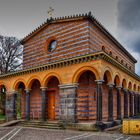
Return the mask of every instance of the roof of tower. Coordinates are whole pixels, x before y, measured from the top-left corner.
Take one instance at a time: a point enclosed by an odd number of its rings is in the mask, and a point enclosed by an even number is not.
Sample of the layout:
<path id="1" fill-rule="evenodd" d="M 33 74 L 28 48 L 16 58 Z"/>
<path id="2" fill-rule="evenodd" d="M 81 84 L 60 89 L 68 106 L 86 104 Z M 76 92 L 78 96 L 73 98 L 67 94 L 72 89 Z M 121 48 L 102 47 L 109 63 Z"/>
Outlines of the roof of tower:
<path id="1" fill-rule="evenodd" d="M 138 62 L 137 61 L 122 45 L 112 36 L 110 32 L 106 29 L 105 28 L 91 13 L 91 12 L 83 14 L 79 14 L 68 16 L 59 17 L 53 18 L 49 18 L 37 28 L 30 33 L 21 40 L 22 45 L 23 44 L 33 36 L 36 34 L 48 25 L 54 23 L 61 22 L 70 21 L 82 19 L 88 19 L 92 21 L 102 32 L 106 34 L 106 36 L 110 38 L 121 50 L 129 56 L 134 63 Z"/>

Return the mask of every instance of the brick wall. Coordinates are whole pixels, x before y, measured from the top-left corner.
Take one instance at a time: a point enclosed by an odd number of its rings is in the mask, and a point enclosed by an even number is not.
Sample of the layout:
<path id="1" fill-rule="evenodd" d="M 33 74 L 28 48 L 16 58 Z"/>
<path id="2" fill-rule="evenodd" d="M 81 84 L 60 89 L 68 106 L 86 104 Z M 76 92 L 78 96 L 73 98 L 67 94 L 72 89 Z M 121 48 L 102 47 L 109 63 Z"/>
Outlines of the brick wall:
<path id="1" fill-rule="evenodd" d="M 102 117 L 103 121 L 107 121 L 108 119 L 108 97 L 109 89 L 108 85 L 104 84 L 103 85 L 102 98 L 103 102 L 102 100 L 102 112 L 103 112 L 102 116 L 103 118 Z"/>
<path id="2" fill-rule="evenodd" d="M 100 51 L 102 50 L 102 46 L 106 47 L 105 48 L 105 51 L 109 54 L 111 50 L 112 56 L 112 57 L 116 59 L 116 55 L 118 58 L 118 60 L 117 61 L 121 63 L 122 59 L 123 60 L 123 64 L 125 67 L 127 63 L 127 66 L 128 70 L 131 66 L 131 70 L 134 71 L 135 71 L 135 65 L 133 61 L 128 57 L 126 53 L 125 53 L 114 44 L 113 41 L 112 41 L 105 35 L 100 31 L 100 29 L 91 23 L 89 25 L 90 34 L 89 32 L 90 36 L 90 41 L 89 39 L 90 48 L 90 52 Z"/>
<path id="3" fill-rule="evenodd" d="M 89 38 L 88 32 L 89 34 L 88 21 L 84 20 L 83 21 L 79 21 L 67 22 L 62 23 L 52 24 L 48 26 L 33 37 L 27 41 L 24 45 L 23 58 L 23 67 L 24 69 L 44 64 L 55 61 L 73 57 L 75 56 L 87 54 L 89 53 L 89 46 L 88 42 Z M 46 41 L 53 36 L 57 41 L 58 44 L 56 50 L 50 53 L 47 50 L 47 46 Z"/>
<path id="4" fill-rule="evenodd" d="M 113 88 L 113 119 L 116 120 L 117 118 L 117 89 L 115 88 Z"/>

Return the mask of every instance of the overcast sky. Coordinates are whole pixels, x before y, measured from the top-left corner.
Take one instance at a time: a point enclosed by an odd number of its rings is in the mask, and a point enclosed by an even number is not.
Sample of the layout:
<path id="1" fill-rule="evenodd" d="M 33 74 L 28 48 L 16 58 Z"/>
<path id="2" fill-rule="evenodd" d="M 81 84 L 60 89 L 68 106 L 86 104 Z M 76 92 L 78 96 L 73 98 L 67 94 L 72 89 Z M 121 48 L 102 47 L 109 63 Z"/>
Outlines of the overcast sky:
<path id="1" fill-rule="evenodd" d="M 27 35 L 29 33 L 37 27 L 43 22 L 47 19 L 48 15 L 47 12 L 50 6 L 53 7 L 54 11 L 54 16 L 56 17 L 75 14 L 84 13 L 91 11 L 92 13 L 104 26 L 114 37 L 118 39 L 118 40 L 125 48 L 129 50 L 138 61 L 138 63 L 136 66 L 136 73 L 140 74 L 140 0 L 0 0 L 0 34 L 10 36 L 15 36 L 20 39 Z"/>

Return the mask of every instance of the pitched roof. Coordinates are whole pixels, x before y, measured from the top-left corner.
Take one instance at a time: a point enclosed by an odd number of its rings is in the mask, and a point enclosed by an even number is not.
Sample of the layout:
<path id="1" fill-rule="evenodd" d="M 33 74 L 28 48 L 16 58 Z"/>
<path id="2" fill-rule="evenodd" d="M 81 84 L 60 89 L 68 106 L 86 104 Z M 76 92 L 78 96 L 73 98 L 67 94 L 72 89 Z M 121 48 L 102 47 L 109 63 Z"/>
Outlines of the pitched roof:
<path id="1" fill-rule="evenodd" d="M 122 45 L 110 34 L 112 33 L 108 33 L 110 32 L 106 29 L 105 28 L 91 13 L 91 12 L 83 14 L 79 14 L 68 16 L 67 16 L 52 18 L 48 19 L 37 28 L 30 33 L 21 40 L 22 45 L 23 44 L 33 36 L 38 33 L 38 32 L 44 28 L 48 25 L 54 23 L 69 21 L 83 19 L 87 19 L 91 20 L 95 25 L 96 23 L 96 26 L 112 40 L 123 52 L 127 54 L 134 63 L 138 62 L 137 61 Z"/>

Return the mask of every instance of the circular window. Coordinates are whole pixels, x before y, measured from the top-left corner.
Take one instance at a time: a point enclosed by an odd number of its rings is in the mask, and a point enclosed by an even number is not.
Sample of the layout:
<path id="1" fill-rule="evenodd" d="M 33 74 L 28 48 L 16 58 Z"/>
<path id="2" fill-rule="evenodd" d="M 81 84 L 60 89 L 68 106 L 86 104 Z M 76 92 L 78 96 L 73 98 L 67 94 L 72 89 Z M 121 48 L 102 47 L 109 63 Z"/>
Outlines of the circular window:
<path id="1" fill-rule="evenodd" d="M 48 48 L 48 52 L 52 52 L 56 47 L 57 45 L 57 41 L 56 40 L 52 40 L 49 44 Z"/>

